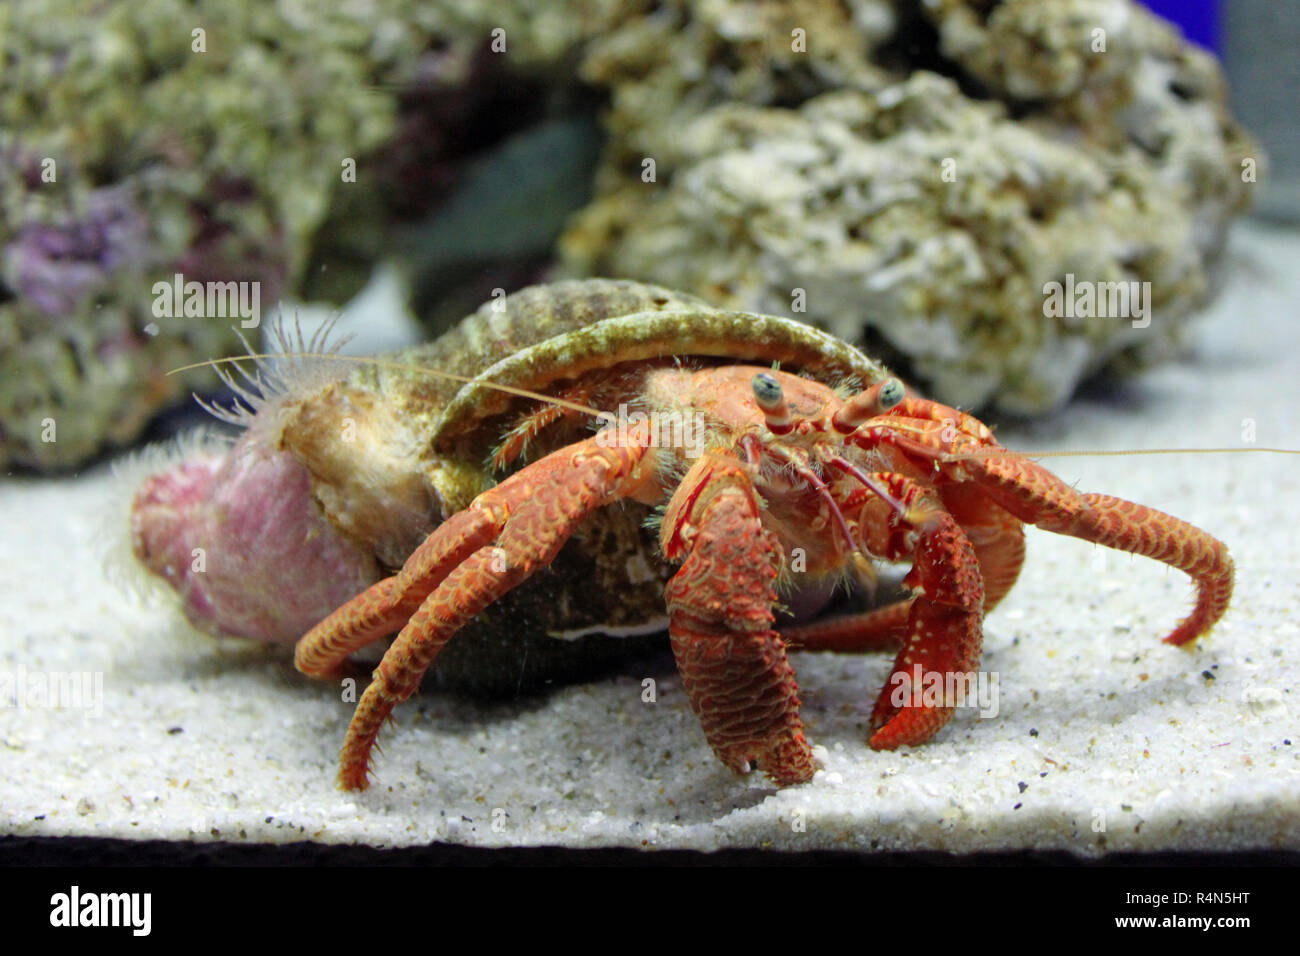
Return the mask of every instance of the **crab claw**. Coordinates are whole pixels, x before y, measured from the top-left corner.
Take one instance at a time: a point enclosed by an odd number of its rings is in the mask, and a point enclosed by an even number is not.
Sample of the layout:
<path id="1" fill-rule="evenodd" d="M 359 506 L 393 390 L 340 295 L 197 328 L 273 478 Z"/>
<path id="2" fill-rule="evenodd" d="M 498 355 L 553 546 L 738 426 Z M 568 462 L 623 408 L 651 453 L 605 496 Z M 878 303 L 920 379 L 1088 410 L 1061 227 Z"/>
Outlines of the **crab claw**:
<path id="1" fill-rule="evenodd" d="M 745 775 L 755 763 L 780 787 L 811 780 L 815 769 L 800 717 L 797 682 L 783 642 L 775 630 L 772 608 L 780 551 L 762 525 L 755 490 L 743 465 L 733 456 L 716 454 L 702 457 L 687 475 L 670 503 L 663 524 L 662 542 L 667 557 L 684 562 L 666 589 L 672 646 L 687 695 L 714 753 L 734 772 Z"/>
<path id="2" fill-rule="evenodd" d="M 932 737 L 951 717 L 958 702 L 947 698 L 934 699 L 919 686 L 939 677 L 944 688 L 953 686 L 954 679 L 977 671 L 980 661 L 985 592 L 977 553 L 960 525 L 932 493 L 913 480 L 900 474 L 879 472 L 870 476 L 902 509 L 901 519 L 919 532 L 912 569 L 904 581 L 917 595 L 909 607 L 905 635 L 890 678 L 881 692 L 872 715 L 873 734 L 868 743 L 875 750 L 918 744 Z"/>

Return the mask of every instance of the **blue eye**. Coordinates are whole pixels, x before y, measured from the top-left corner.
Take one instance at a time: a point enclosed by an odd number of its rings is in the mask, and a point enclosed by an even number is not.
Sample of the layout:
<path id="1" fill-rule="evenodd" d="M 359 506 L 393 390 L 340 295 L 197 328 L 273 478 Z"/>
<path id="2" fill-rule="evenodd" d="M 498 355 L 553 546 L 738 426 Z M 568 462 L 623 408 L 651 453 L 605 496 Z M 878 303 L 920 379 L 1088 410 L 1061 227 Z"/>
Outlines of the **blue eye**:
<path id="1" fill-rule="evenodd" d="M 783 391 L 779 382 L 771 374 L 764 372 L 755 374 L 752 380 L 752 386 L 756 402 L 762 408 L 773 408 L 781 403 L 783 396 Z"/>
<path id="2" fill-rule="evenodd" d="M 878 396 L 879 407 L 882 411 L 890 409 L 900 403 L 905 396 L 905 388 L 901 381 L 895 378 L 891 378 L 882 384 Z"/>

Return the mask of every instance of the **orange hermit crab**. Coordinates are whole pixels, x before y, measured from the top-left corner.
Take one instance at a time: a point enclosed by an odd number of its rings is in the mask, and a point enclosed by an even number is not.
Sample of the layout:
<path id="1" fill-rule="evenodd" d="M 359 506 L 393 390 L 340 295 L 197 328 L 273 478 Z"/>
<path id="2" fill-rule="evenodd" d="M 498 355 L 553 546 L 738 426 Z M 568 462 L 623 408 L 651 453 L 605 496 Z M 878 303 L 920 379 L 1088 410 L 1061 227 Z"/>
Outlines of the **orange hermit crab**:
<path id="1" fill-rule="evenodd" d="M 1037 464 L 1001 448 L 987 427 L 970 415 L 911 394 L 867 359 L 844 361 L 849 346 L 788 319 L 713 311 L 693 312 L 649 312 L 605 320 L 590 312 L 568 332 L 488 368 L 476 381 L 546 389 L 496 452 L 498 466 L 517 461 L 528 441 L 606 409 L 621 408 L 599 431 L 552 451 L 479 495 L 440 524 L 400 567 L 318 623 L 296 646 L 296 664 L 305 674 L 337 676 L 351 653 L 400 629 L 358 705 L 342 751 L 340 782 L 346 789 L 365 789 L 377 733 L 396 705 L 412 695 L 440 651 L 466 623 L 552 561 L 576 529 L 600 509 L 630 501 L 663 508 L 659 540 L 664 558 L 681 565 L 665 588 L 671 644 L 690 703 L 716 756 L 738 774 L 759 767 L 779 786 L 811 780 L 814 761 L 800 721 L 798 691 L 786 646 L 845 651 L 900 644 L 894 678 L 915 673 L 964 674 L 979 668 L 982 618 L 1012 588 L 1024 560 L 1023 522 L 1159 560 L 1190 574 L 1199 591 L 1194 609 L 1165 640 L 1181 646 L 1207 631 L 1226 611 L 1233 585 L 1233 563 L 1222 542 L 1177 518 L 1117 498 L 1077 492 Z M 914 596 L 878 610 L 779 634 L 774 616 L 778 587 L 791 579 L 794 554 L 810 579 L 862 572 L 868 558 L 913 564 L 904 581 Z M 874 707 L 870 747 L 886 749 L 927 741 L 952 717 L 951 703 L 896 706 L 888 684 Z M 483 384 L 460 396 L 440 419 L 445 433 L 459 417 L 482 419 Z M 759 356 L 790 361 L 802 374 L 742 362 Z M 844 386 L 844 367 L 874 370 L 853 391 Z M 746 349 L 726 349 L 727 325 L 746 329 Z"/>

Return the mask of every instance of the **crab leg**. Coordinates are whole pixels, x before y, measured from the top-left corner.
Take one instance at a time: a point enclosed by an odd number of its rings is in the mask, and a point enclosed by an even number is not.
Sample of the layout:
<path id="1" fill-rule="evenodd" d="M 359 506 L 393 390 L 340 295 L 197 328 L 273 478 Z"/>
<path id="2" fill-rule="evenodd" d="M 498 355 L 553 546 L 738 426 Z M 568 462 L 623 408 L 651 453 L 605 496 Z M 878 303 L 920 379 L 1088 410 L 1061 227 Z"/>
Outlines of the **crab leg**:
<path id="1" fill-rule="evenodd" d="M 956 520 L 970 540 L 979 561 L 985 592 L 985 614 L 990 613 L 1014 587 L 1025 560 L 1025 538 L 1022 521 L 994 502 L 979 488 L 971 483 L 939 483 L 938 488 L 945 508 Z"/>
<path id="2" fill-rule="evenodd" d="M 1194 609 L 1164 641 L 1176 645 L 1187 644 L 1210 629 L 1226 611 L 1233 588 L 1234 566 L 1225 544 L 1200 529 L 1161 511 L 1107 495 L 1078 492 L 1047 470 L 1026 458 L 1006 453 L 981 423 L 943 405 L 909 397 L 891 414 L 874 419 L 853 435 L 854 442 L 888 442 L 911 454 L 948 462 L 952 475 L 974 482 L 998 504 L 1017 518 L 1054 532 L 1074 536 L 1116 549 L 1153 558 L 1188 573 L 1199 591 Z M 949 457 L 986 449 L 995 452 L 989 457 Z"/>
<path id="3" fill-rule="evenodd" d="M 481 547 L 492 542 L 500 530 L 501 522 L 481 499 L 439 526 L 411 556 L 399 574 L 385 578 L 337 609 L 299 640 L 295 649 L 295 666 L 302 673 L 321 678 L 331 678 L 340 674 L 348 656 L 358 650 L 401 629 L 436 585 L 455 567 Z"/>
<path id="4" fill-rule="evenodd" d="M 812 753 L 803 733 L 795 675 L 774 625 L 775 580 L 780 559 L 778 547 L 762 526 L 755 489 L 741 461 L 730 455 L 710 453 L 696 462 L 667 507 L 661 540 L 667 558 L 684 562 L 666 588 L 672 648 L 693 710 L 699 718 L 711 748 L 724 764 L 737 773 L 748 773 L 754 761 L 780 787 L 810 780 L 814 772 Z"/>
<path id="5" fill-rule="evenodd" d="M 782 637 L 790 650 L 847 653 L 896 649 L 905 637 L 914 598 L 908 598 L 865 612 L 845 615 L 796 627 L 782 629 Z"/>
<path id="6" fill-rule="evenodd" d="M 371 752 L 382 724 L 396 705 L 411 696 L 447 641 L 469 620 L 540 568 L 549 565 L 574 530 L 593 511 L 631 493 L 646 480 L 641 463 L 649 461 L 641 444 L 616 447 L 604 433 L 545 457 L 477 498 L 467 509 L 439 527 L 386 586 L 381 582 L 322 622 L 300 641 L 296 655 L 302 669 L 327 674 L 335 671 L 349 647 L 381 635 L 406 613 L 409 619 L 384 656 L 356 709 L 342 750 L 339 783 L 345 789 L 366 789 Z"/>

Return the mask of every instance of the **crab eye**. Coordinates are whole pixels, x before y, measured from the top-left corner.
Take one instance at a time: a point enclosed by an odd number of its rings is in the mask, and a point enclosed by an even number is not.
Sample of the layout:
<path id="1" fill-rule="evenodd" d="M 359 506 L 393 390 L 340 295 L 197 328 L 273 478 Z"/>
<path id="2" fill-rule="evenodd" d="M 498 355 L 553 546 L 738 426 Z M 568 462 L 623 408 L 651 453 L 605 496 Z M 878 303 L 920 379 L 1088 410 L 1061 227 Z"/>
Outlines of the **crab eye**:
<path id="1" fill-rule="evenodd" d="M 881 411 L 887 411 L 900 403 L 905 395 L 905 388 L 901 381 L 895 378 L 891 378 L 882 383 L 878 396 L 879 407 Z"/>
<path id="2" fill-rule="evenodd" d="M 773 376 L 766 372 L 761 372 L 754 375 L 752 382 L 752 387 L 756 401 L 761 409 L 769 410 L 777 408 L 783 400 L 783 391 L 781 385 Z"/>

